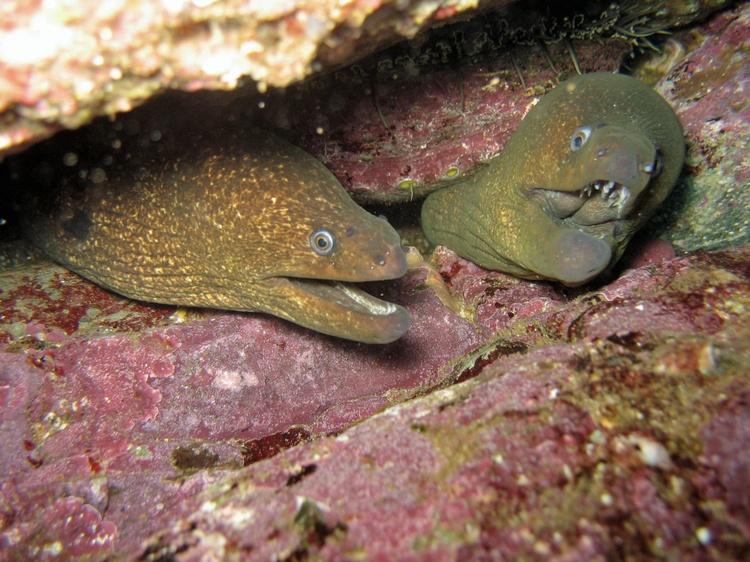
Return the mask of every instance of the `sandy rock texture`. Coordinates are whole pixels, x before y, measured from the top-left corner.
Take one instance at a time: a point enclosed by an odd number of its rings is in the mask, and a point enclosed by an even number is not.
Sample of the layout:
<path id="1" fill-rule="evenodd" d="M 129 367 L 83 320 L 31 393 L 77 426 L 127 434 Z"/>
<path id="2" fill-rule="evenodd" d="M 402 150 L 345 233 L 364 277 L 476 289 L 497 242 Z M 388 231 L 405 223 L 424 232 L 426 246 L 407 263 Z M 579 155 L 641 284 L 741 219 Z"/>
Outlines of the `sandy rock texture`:
<path id="1" fill-rule="evenodd" d="M 329 0 L 308 3 L 231 0 L 160 1 L 122 0 L 103 2 L 68 2 L 64 1 L 28 2 L 20 0 L 3 3 L 0 36 L 0 113 L 2 124 L 0 151 L 7 152 L 50 135 L 61 128 L 75 128 L 89 122 L 93 117 L 126 111 L 164 89 L 234 89 L 242 82 L 254 83 L 261 92 L 270 86 L 285 86 L 331 66 L 343 64 L 384 44 L 412 36 L 422 29 L 465 10 L 476 9 L 483 2 L 352 2 Z"/>

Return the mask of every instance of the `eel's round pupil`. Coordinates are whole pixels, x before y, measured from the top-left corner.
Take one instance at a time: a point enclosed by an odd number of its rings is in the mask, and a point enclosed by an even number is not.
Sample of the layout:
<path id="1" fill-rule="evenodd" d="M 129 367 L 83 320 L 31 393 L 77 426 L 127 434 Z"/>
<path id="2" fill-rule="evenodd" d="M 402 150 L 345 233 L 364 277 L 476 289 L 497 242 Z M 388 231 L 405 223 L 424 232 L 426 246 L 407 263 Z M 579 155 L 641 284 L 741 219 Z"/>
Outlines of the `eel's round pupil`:
<path id="1" fill-rule="evenodd" d="M 591 133 L 591 128 L 587 126 L 581 128 L 576 131 L 571 139 L 571 150 L 576 151 L 582 147 L 588 139 Z"/>
<path id="2" fill-rule="evenodd" d="M 313 233 L 311 237 L 311 245 L 316 252 L 321 255 L 328 255 L 333 249 L 334 243 L 333 236 L 326 230 L 318 230 Z"/>

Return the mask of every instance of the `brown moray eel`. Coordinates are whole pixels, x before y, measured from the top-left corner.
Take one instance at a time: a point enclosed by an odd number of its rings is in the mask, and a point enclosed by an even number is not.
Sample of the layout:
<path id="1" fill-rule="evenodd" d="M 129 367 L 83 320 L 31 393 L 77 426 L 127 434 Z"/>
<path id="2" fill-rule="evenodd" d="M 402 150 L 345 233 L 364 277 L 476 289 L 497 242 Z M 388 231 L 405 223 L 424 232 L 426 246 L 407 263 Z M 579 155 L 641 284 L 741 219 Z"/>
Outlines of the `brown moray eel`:
<path id="1" fill-rule="evenodd" d="M 683 133 L 673 110 L 657 92 L 630 76 L 594 72 L 567 80 L 544 96 L 527 115 L 507 143 L 503 152 L 481 171 L 467 180 L 430 194 L 422 208 L 422 225 L 430 242 L 445 245 L 464 257 L 488 269 L 505 272 L 527 279 L 554 279 L 572 287 L 586 282 L 610 268 L 618 261 L 632 235 L 642 226 L 673 187 L 681 171 L 685 153 Z"/>
<path id="2" fill-rule="evenodd" d="M 273 135 L 252 128 L 234 134 L 217 130 L 204 135 L 184 129 L 159 142 L 172 148 L 144 161 L 106 168 L 106 181 L 74 180 L 43 208 L 26 218 L 28 236 L 54 260 L 88 279 L 119 294 L 142 301 L 196 307 L 266 312 L 330 335 L 368 343 L 389 343 L 405 333 L 411 321 L 404 307 L 385 302 L 345 283 L 394 279 L 403 276 L 408 268 L 398 233 L 384 220 L 371 215 L 356 204 L 331 173 L 312 156 Z"/>

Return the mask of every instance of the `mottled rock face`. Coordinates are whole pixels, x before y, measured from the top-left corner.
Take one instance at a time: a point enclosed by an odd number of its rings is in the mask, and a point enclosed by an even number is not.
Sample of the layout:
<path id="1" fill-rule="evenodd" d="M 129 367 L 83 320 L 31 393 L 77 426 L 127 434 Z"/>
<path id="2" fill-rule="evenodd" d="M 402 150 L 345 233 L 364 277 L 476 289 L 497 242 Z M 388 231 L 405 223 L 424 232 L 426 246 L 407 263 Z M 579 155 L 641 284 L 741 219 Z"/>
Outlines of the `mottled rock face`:
<path id="1" fill-rule="evenodd" d="M 483 0 L 476 3 L 415 1 L 404 5 L 380 1 L 363 4 L 330 2 L 247 5 L 241 1 L 155 4 L 134 0 L 103 8 L 96 2 L 83 0 L 61 11 L 54 5 L 13 0 L 4 4 L 0 49 L 0 155 L 15 152 L 64 128 L 76 128 L 99 116 L 130 110 L 152 96 L 171 88 L 192 91 L 203 89 L 231 90 L 249 81 L 260 90 L 289 86 L 317 73 L 340 68 L 393 43 L 457 19 L 466 20 L 483 12 L 514 5 L 513 0 Z M 659 15 L 645 19 L 660 28 L 696 20 L 728 2 L 724 0 L 672 1 L 660 5 Z M 536 0 L 511 19 L 525 40 L 525 31 L 538 28 L 541 19 L 558 10 L 558 4 Z M 581 1 L 565 3 L 573 13 L 549 35 L 578 22 L 582 13 L 589 22 L 613 11 L 609 2 Z M 628 2 L 630 17 L 619 21 L 621 30 L 640 32 L 645 28 L 641 11 L 650 9 L 652 2 Z M 483 42 L 480 23 L 471 25 L 460 41 L 472 52 Z"/>
<path id="2" fill-rule="evenodd" d="M 10 559 L 302 558 L 463 559 L 747 558 L 750 547 L 748 402 L 750 250 L 747 246 L 674 257 L 671 248 L 645 240 L 601 286 L 570 289 L 489 272 L 439 246 L 427 264 L 413 257 L 410 273 L 395 284 L 370 286 L 372 293 L 407 308 L 414 323 L 403 339 L 376 349 L 323 336 L 267 316 L 178 309 L 123 300 L 54 265 L 41 264 L 0 273 L 0 551 Z M 405 201 L 466 173 L 498 151 L 535 99 L 557 81 L 542 49 L 536 44 L 472 65 L 392 78 L 311 85 L 277 98 L 271 90 L 232 102 L 234 116 L 262 116 L 327 163 L 346 186 L 373 200 Z M 748 3 L 672 39 L 690 54 L 664 63 L 673 70 L 657 88 L 675 107 L 687 135 L 690 167 L 672 202 L 690 201 L 689 221 L 669 211 L 662 220 L 679 250 L 699 248 L 712 220 L 711 240 L 740 241 L 745 234 L 747 167 L 739 152 L 747 141 L 747 108 L 732 93 L 747 90 Z M 84 133 L 100 139 L 90 146 L 71 133 L 61 160 L 41 145 L 34 177 L 45 179 L 54 165 L 76 165 L 96 179 L 111 164 L 110 157 L 129 142 L 160 150 L 158 130 L 140 130 L 136 113 L 119 132 L 102 121 Z M 629 46 L 572 41 L 582 70 L 614 70 Z M 179 101 L 162 97 L 163 106 L 207 120 L 230 104 L 226 97 L 199 93 Z M 564 77 L 575 72 L 564 42 L 547 45 L 551 61 Z M 214 30 L 213 43 L 204 41 L 212 26 L 198 29 L 198 44 L 209 53 L 228 36 Z M 70 97 L 71 114 L 78 120 L 90 107 Z M 726 206 L 718 217 L 698 192 Z M 32 86 L 28 106 L 43 109 Z M 20 160 L 7 161 L 5 172 L 16 174 Z M 118 92 L 94 87 L 93 97 Z M 711 57 L 724 67 L 711 71 Z M 158 81 L 171 75 L 149 72 Z"/>
<path id="3" fill-rule="evenodd" d="M 626 273 L 615 282 L 573 299 L 553 287 L 486 271 L 442 249 L 436 258 L 436 270 L 464 318 L 444 307 L 428 268 L 417 268 L 399 284 L 398 302 L 410 309 L 415 325 L 402 341 L 377 349 L 327 338 L 267 317 L 188 312 L 167 316 L 165 309 L 133 305 L 52 266 L 3 273 L 1 280 L 4 317 L 0 369 L 3 500 L 3 546 L 11 555 L 23 558 L 55 543 L 68 556 L 132 555 L 174 550 L 225 556 L 224 540 L 247 548 L 257 560 L 299 548 L 333 559 L 357 549 L 384 558 L 458 555 L 480 559 L 486 551 L 521 557 L 546 547 L 552 553 L 612 551 L 622 539 L 634 557 L 666 552 L 687 557 L 707 541 L 720 552 L 735 553 L 748 512 L 745 498 L 748 436 L 743 426 L 750 390 L 745 372 L 750 296 L 750 248 L 672 260 Z M 350 425 L 410 396 L 425 394 L 345 431 Z M 303 442 L 342 430 L 340 437 Z M 645 533 L 659 544 L 633 540 Z M 708 512 L 694 507 L 705 502 L 715 506 Z M 230 481 L 206 488 L 232 472 Z M 143 537 L 162 531 L 143 546 Z M 535 540 L 511 541 L 519 534 Z"/>
<path id="4" fill-rule="evenodd" d="M 674 108 L 685 129 L 687 140 L 686 172 L 681 186 L 667 202 L 651 233 L 665 238 L 681 252 L 724 248 L 750 243 L 750 220 L 747 211 L 750 206 L 750 169 L 745 148 L 750 138 L 750 104 L 745 96 L 737 94 L 746 90 L 750 77 L 750 57 L 747 52 L 750 14 L 745 3 L 741 8 L 717 16 L 705 25 L 676 36 L 677 43 L 669 43 L 666 59 L 673 67 L 657 87 Z M 676 60 L 681 52 L 683 58 Z"/>

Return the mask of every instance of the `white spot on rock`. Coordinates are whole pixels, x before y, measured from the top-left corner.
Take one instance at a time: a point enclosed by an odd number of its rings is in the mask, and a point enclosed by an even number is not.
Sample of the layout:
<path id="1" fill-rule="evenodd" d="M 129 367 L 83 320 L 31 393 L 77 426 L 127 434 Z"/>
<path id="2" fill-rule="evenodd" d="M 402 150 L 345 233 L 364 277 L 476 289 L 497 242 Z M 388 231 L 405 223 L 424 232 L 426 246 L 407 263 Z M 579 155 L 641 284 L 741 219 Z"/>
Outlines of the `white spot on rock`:
<path id="1" fill-rule="evenodd" d="M 696 537 L 701 544 L 705 546 L 711 544 L 713 537 L 711 532 L 708 528 L 704 527 L 699 527 L 695 533 Z"/>
<path id="2" fill-rule="evenodd" d="M 253 387 L 259 385 L 259 379 L 255 374 L 249 371 L 243 371 L 228 369 L 214 369 L 208 368 L 207 372 L 214 377 L 212 385 L 225 390 L 238 391 L 246 387 Z"/>

